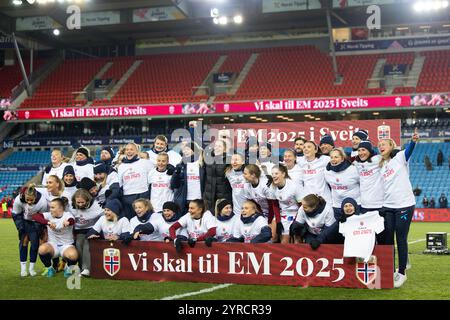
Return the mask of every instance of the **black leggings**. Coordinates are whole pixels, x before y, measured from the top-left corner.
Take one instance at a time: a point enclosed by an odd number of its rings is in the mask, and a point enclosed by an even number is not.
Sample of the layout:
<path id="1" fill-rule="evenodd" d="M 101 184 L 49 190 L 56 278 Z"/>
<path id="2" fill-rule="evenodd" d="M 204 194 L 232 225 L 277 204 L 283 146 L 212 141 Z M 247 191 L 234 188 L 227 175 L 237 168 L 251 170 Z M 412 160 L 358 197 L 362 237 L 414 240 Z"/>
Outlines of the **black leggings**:
<path id="1" fill-rule="evenodd" d="M 385 219 L 384 223 L 385 229 L 382 234 L 381 240 L 381 244 L 394 245 L 394 233 L 396 237 L 398 256 L 398 273 L 405 274 L 408 257 L 408 244 L 407 240 L 410 226 L 415 207 L 414 205 L 410 207 L 396 209 L 383 207 L 382 211 L 382 215 Z"/>

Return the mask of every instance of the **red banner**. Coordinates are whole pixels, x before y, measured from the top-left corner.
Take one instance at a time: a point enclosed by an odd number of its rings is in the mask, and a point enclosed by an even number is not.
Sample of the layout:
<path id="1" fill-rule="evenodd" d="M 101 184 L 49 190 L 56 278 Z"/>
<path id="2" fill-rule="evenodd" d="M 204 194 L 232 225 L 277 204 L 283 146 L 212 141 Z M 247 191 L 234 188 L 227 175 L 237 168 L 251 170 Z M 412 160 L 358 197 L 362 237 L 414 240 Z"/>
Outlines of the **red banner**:
<path id="1" fill-rule="evenodd" d="M 356 109 L 389 108 L 407 107 L 411 106 L 411 96 L 391 96 L 383 97 L 362 97 L 340 98 L 316 99 L 292 100 L 278 100 L 262 101 L 248 102 L 226 103 L 215 103 L 217 113 L 255 113 L 268 112 L 291 111 L 310 111 L 312 112 L 320 110 L 347 110 Z"/>
<path id="2" fill-rule="evenodd" d="M 344 98 L 313 99 L 297 100 L 265 100 L 246 102 L 218 103 L 208 104 L 204 103 L 186 104 L 158 105 L 129 105 L 125 106 L 121 105 L 94 107 L 54 108 L 24 109 L 20 109 L 9 116 L 7 120 L 44 120 L 67 119 L 92 119 L 99 118 L 106 119 L 110 118 L 157 117 L 176 115 L 208 115 L 234 113 L 232 114 L 249 113 L 259 114 L 263 112 L 298 111 L 339 110 L 386 108 L 411 107 L 411 96 L 390 96 L 388 97 L 366 97 Z"/>
<path id="3" fill-rule="evenodd" d="M 415 222 L 450 222 L 450 209 L 448 208 L 417 208 L 414 212 L 413 219 L 411 219 Z"/>
<path id="4" fill-rule="evenodd" d="M 321 245 L 315 252 L 306 243 L 301 245 L 214 243 L 211 248 L 200 242 L 193 248 L 185 247 L 182 253 L 177 253 L 172 243 L 134 241 L 127 246 L 118 242 L 114 243 L 106 241 L 96 240 L 90 241 L 91 263 L 91 277 L 123 280 L 139 280 L 193 282 L 251 284 L 268 285 L 313 286 L 361 288 L 393 288 L 393 246 L 376 246 L 369 263 L 359 262 L 354 258 L 342 258 L 343 245 Z"/>
<path id="5" fill-rule="evenodd" d="M 399 119 L 385 119 L 383 120 L 366 120 L 344 121 L 325 121 L 303 122 L 288 122 L 254 123 L 222 124 L 210 126 L 219 129 L 234 129 L 235 142 L 238 146 L 245 143 L 247 136 L 257 136 L 259 141 L 266 141 L 271 143 L 278 142 L 280 148 L 293 148 L 295 138 L 300 137 L 304 137 L 317 143 L 324 134 L 330 134 L 335 141 L 336 147 L 350 147 L 353 133 L 361 129 L 367 130 L 369 134 L 369 138 L 375 146 L 378 145 L 379 140 L 385 138 L 391 138 L 400 146 L 400 128 L 401 124 Z"/>

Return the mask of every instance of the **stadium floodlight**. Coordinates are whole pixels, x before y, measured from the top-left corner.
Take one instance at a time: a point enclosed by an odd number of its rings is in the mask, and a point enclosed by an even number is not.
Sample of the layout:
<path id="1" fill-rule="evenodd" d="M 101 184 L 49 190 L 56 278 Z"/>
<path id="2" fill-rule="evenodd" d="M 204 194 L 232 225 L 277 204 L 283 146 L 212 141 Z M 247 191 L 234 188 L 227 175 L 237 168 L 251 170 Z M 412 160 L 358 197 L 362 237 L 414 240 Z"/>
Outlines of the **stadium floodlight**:
<path id="1" fill-rule="evenodd" d="M 240 15 L 235 15 L 233 19 L 234 23 L 239 24 L 241 24 L 243 21 L 243 17 Z"/>
<path id="2" fill-rule="evenodd" d="M 228 18 L 225 16 L 221 16 L 219 19 L 219 24 L 223 25 L 227 25 L 228 23 Z"/>
<path id="3" fill-rule="evenodd" d="M 210 16 L 215 18 L 219 16 L 219 9 L 217 8 L 212 8 L 210 12 Z"/>
<path id="4" fill-rule="evenodd" d="M 22 0 L 13 0 L 13 2 L 12 3 L 17 6 L 22 5 Z"/>
<path id="5" fill-rule="evenodd" d="M 55 36 L 59 36 L 60 34 L 60 30 L 59 29 L 55 29 L 54 28 L 53 33 Z"/>
<path id="6" fill-rule="evenodd" d="M 423 1 L 418 1 L 414 3 L 413 7 L 416 12 L 428 12 L 434 10 L 439 10 L 447 8 L 449 5 L 449 1 L 447 0 L 429 0 L 425 1 L 421 0 Z"/>

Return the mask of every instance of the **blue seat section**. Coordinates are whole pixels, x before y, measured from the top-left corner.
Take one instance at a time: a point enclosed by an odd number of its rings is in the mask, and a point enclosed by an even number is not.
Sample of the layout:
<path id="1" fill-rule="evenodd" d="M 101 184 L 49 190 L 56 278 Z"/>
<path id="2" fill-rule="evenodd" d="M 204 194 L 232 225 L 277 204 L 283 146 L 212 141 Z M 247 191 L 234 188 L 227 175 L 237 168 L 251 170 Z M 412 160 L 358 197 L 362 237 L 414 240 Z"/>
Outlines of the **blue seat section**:
<path id="1" fill-rule="evenodd" d="M 10 156 L 0 162 L 1 165 L 45 165 L 50 163 L 51 151 L 16 151 L 18 152 L 13 152 Z"/>
<path id="2" fill-rule="evenodd" d="M 450 143 L 418 143 L 415 148 L 409 162 L 410 172 L 410 178 L 413 189 L 417 186 L 423 191 L 420 196 L 416 198 L 416 207 L 423 208 L 422 204 L 423 196 L 426 195 L 428 199 L 434 197 L 437 209 L 439 206 L 439 198 L 443 192 L 448 197 L 450 194 L 450 172 L 448 158 L 450 155 Z M 432 164 L 433 170 L 427 172 L 424 161 L 425 155 L 428 155 Z M 444 157 L 442 166 L 437 166 L 437 155 L 439 150 L 442 150 Z"/>
<path id="3" fill-rule="evenodd" d="M 4 197 L 12 194 L 18 187 L 22 187 L 23 185 L 37 174 L 37 171 L 20 171 L 16 172 L 0 172 L 0 199 Z"/>

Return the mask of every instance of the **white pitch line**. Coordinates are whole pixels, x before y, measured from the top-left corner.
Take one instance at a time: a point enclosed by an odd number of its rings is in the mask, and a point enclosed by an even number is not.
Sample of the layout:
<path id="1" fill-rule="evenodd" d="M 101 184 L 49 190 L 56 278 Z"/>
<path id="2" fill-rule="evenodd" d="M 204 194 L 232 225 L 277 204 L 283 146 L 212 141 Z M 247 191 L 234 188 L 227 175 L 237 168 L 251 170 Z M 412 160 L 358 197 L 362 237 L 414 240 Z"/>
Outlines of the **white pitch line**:
<path id="1" fill-rule="evenodd" d="M 210 288 L 204 289 L 198 291 L 186 293 L 184 294 L 171 296 L 160 299 L 162 300 L 171 300 L 182 299 L 182 298 L 211 292 L 228 287 L 232 285 L 233 284 L 220 284 L 222 285 L 215 286 Z"/>
<path id="2" fill-rule="evenodd" d="M 222 289 L 230 286 L 234 284 L 223 284 L 214 287 L 200 290 L 199 291 L 191 292 L 184 294 L 166 297 L 161 299 L 162 300 L 173 300 L 180 299 L 186 297 L 207 293 Z M 412 241 L 407 244 L 413 244 L 427 240 L 425 239 L 420 239 L 418 240 Z"/>
<path id="3" fill-rule="evenodd" d="M 412 244 L 424 241 L 427 239 L 418 239 L 420 240 L 411 241 L 413 242 L 408 242 L 408 244 Z"/>

